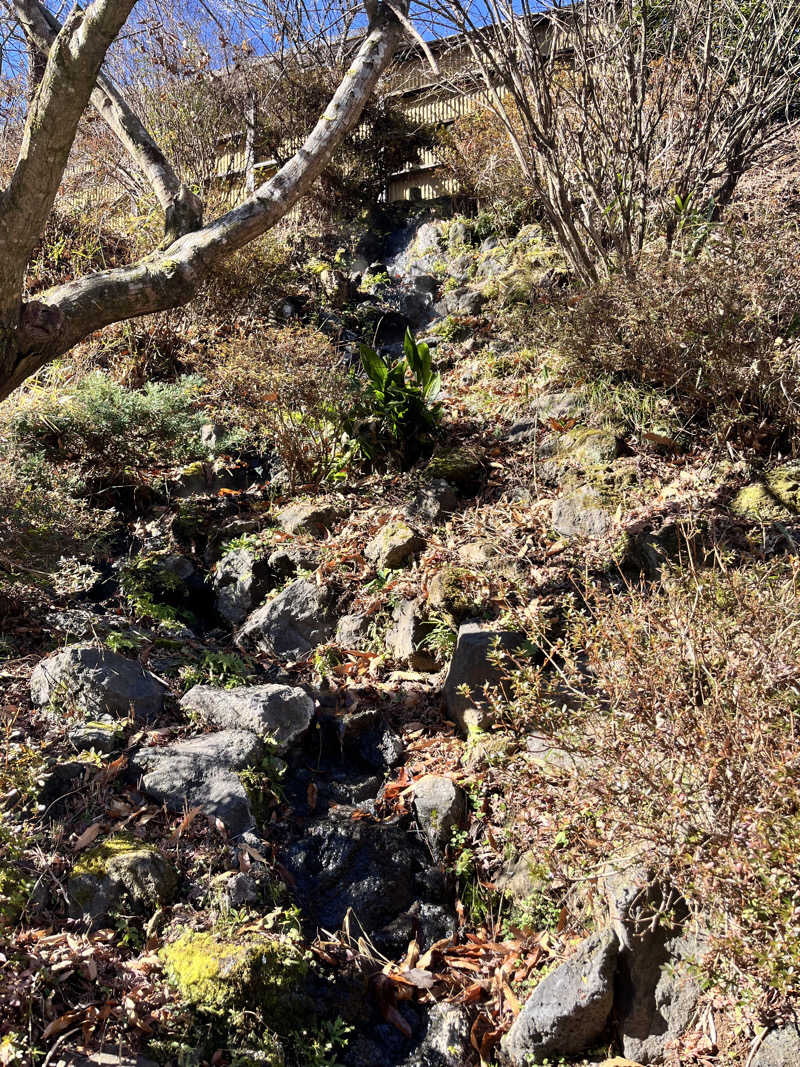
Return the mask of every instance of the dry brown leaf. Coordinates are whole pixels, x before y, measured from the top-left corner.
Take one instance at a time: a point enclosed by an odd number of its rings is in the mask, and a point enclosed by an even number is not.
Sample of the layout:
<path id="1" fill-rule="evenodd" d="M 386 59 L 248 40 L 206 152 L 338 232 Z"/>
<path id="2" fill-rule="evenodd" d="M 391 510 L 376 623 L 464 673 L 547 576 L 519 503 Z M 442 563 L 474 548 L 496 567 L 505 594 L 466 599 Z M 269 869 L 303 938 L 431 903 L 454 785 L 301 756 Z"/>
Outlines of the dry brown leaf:
<path id="1" fill-rule="evenodd" d="M 78 852 L 92 844 L 100 833 L 104 828 L 106 824 L 102 822 L 98 822 L 89 826 L 77 839 L 73 846 L 73 851 Z"/>

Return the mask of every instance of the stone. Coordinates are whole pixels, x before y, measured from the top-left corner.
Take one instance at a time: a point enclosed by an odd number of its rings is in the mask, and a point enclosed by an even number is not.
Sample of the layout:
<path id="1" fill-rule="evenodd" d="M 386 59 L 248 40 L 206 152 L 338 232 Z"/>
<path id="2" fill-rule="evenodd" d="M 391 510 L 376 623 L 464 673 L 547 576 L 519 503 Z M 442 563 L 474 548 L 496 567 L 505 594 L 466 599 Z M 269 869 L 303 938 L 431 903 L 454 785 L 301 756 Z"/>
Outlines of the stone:
<path id="1" fill-rule="evenodd" d="M 124 901 L 126 907 L 140 913 L 172 902 L 177 885 L 177 875 L 173 866 L 155 847 L 129 834 L 121 833 L 113 836 L 82 854 L 77 859 L 67 885 L 70 917 L 87 919 L 93 927 L 101 924 Z"/>
<path id="2" fill-rule="evenodd" d="M 463 1008 L 444 1002 L 431 1005 L 428 1015 L 427 1029 L 421 1043 L 408 1058 L 403 1061 L 400 1067 L 462 1067 L 468 1060 L 470 1045 L 470 1020 Z"/>
<path id="3" fill-rule="evenodd" d="M 233 836 L 242 833 L 254 825 L 247 791 L 235 772 L 255 765 L 262 756 L 264 746 L 254 733 L 240 730 L 224 730 L 162 747 L 139 749 L 130 759 L 131 770 L 142 775 L 142 790 L 171 810 L 179 812 L 198 805 L 206 814 L 219 819 Z"/>
<path id="4" fill-rule="evenodd" d="M 451 485 L 443 479 L 432 479 L 429 483 L 418 491 L 413 500 L 406 509 L 408 515 L 412 518 L 418 518 L 431 522 L 435 522 L 454 511 L 458 504 L 456 493 Z"/>
<path id="5" fill-rule="evenodd" d="M 351 281 L 342 271 L 332 268 L 326 268 L 319 273 L 319 282 L 324 294 L 330 303 L 336 307 L 343 306 L 353 297 Z"/>
<path id="6" fill-rule="evenodd" d="M 752 1060 L 750 1067 L 796 1067 L 800 1062 L 800 1024 L 796 1018 L 767 1033 Z"/>
<path id="7" fill-rule="evenodd" d="M 419 601 L 407 600 L 397 604 L 393 611 L 393 623 L 386 635 L 386 647 L 393 660 L 405 663 L 415 671 L 434 671 L 438 668 L 435 658 L 424 649 L 423 643 L 430 629 L 421 617 Z"/>
<path id="8" fill-rule="evenodd" d="M 401 568 L 417 553 L 425 547 L 425 540 L 405 523 L 391 521 L 386 523 L 366 546 L 364 550 L 364 556 L 382 570 Z"/>
<path id="9" fill-rule="evenodd" d="M 615 550 L 615 556 L 621 568 L 633 570 L 652 580 L 657 580 L 661 575 L 665 566 L 672 561 L 691 561 L 701 566 L 708 550 L 707 532 L 699 525 L 685 517 L 666 522 L 659 530 L 650 525 L 640 529 L 624 531 Z"/>
<path id="10" fill-rule="evenodd" d="M 450 223 L 448 230 L 448 248 L 452 250 L 461 247 L 469 242 L 471 237 L 471 230 L 463 220 L 455 220 Z"/>
<path id="11" fill-rule="evenodd" d="M 216 451 L 220 446 L 226 435 L 226 429 L 222 424 L 214 422 L 208 422 L 201 425 L 199 433 L 201 443 L 211 452 Z"/>
<path id="12" fill-rule="evenodd" d="M 435 573 L 429 584 L 428 591 L 428 602 L 430 606 L 444 612 L 449 622 L 456 626 L 466 618 L 470 616 L 474 618 L 480 614 L 482 606 L 480 598 L 475 589 L 475 574 L 466 568 L 454 566 L 446 566 Z"/>
<path id="13" fill-rule="evenodd" d="M 356 613 L 343 616 L 338 621 L 335 638 L 336 643 L 343 648 L 360 650 L 368 639 L 371 622 L 370 616 Z"/>
<path id="14" fill-rule="evenodd" d="M 459 287 L 445 292 L 443 299 L 444 306 L 447 314 L 454 315 L 474 316 L 478 314 L 486 302 L 486 297 L 482 292 L 464 287 Z"/>
<path id="15" fill-rule="evenodd" d="M 458 552 L 460 559 L 465 563 L 473 565 L 480 565 L 485 564 L 497 555 L 497 549 L 490 543 L 486 542 L 474 541 L 463 545 L 459 547 Z"/>
<path id="16" fill-rule="evenodd" d="M 477 492 L 483 477 L 483 465 L 482 458 L 474 452 L 463 448 L 450 448 L 442 451 L 433 456 L 426 466 L 424 474 L 427 480 L 443 480 L 452 484 L 463 493 L 468 494 Z"/>
<path id="17" fill-rule="evenodd" d="M 337 509 L 330 505 L 321 505 L 308 502 L 295 502 L 280 512 L 277 517 L 278 526 L 284 532 L 291 535 L 307 534 L 317 538 L 322 538 L 337 519 Z"/>
<path id="18" fill-rule="evenodd" d="M 184 927 L 177 939 L 166 945 L 159 952 L 167 979 L 199 1013 L 207 1013 L 218 1020 L 229 1012 L 242 1009 L 243 1004 L 262 1011 L 274 1030 L 286 1030 L 289 1019 L 296 1016 L 298 1006 L 292 1003 L 294 994 L 308 968 L 302 951 L 290 938 L 277 939 L 260 932 L 230 928 L 216 932 L 201 932 Z M 272 1064 L 283 1062 L 283 1057 L 276 1059 L 262 1054 L 261 1062 Z"/>
<path id="19" fill-rule="evenodd" d="M 268 558 L 268 565 L 277 582 L 281 582 L 294 577 L 299 569 L 311 570 L 318 564 L 314 555 L 309 552 L 303 551 L 295 547 L 290 549 L 284 548 L 279 548 L 272 552 Z"/>
<path id="20" fill-rule="evenodd" d="M 571 1056 L 584 1052 L 600 1038 L 607 1024 L 614 1000 L 614 977 L 619 949 L 618 939 L 614 931 L 610 929 L 585 939 L 573 956 L 545 976 L 534 989 L 511 1028 L 501 1041 L 501 1052 L 505 1062 L 513 1067 L 527 1067 L 548 1057 Z"/>
<path id="21" fill-rule="evenodd" d="M 593 539 L 599 538 L 606 534 L 612 525 L 613 517 L 599 493 L 589 486 L 582 486 L 564 495 L 553 502 L 551 513 L 551 524 L 556 532 L 566 537 L 581 536 Z"/>
<path id="22" fill-rule="evenodd" d="M 99 753 L 111 754 L 119 750 L 124 745 L 124 734 L 119 724 L 112 721 L 84 721 L 70 728 L 68 732 L 68 740 L 77 752 L 94 750 Z"/>
<path id="23" fill-rule="evenodd" d="M 237 910 L 255 905 L 261 901 L 261 895 L 258 890 L 257 884 L 251 876 L 243 872 L 225 872 L 214 880 L 224 904 L 229 908 Z"/>
<path id="24" fill-rule="evenodd" d="M 295 880 L 294 895 L 313 927 L 338 931 L 350 910 L 350 929 L 356 937 L 362 929 L 384 954 L 406 951 L 409 931 L 391 926 L 399 915 L 406 912 L 424 894 L 418 878 L 425 858 L 422 848 L 397 820 L 378 821 L 353 817 L 353 810 L 342 806 L 329 811 L 327 817 L 306 823 L 303 835 L 291 843 L 281 860 Z"/>
<path id="25" fill-rule="evenodd" d="M 621 454 L 622 444 L 620 437 L 613 430 L 591 427 L 581 427 L 572 429 L 560 438 L 558 451 L 573 463 L 585 468 L 590 468 L 609 464 Z"/>
<path id="26" fill-rule="evenodd" d="M 502 870 L 493 880 L 497 890 L 519 902 L 523 901 L 536 894 L 546 891 L 549 886 L 549 881 L 546 870 L 535 853 L 529 850 L 506 864 Z"/>
<path id="27" fill-rule="evenodd" d="M 462 826 L 466 813 L 466 805 L 464 791 L 448 777 L 428 774 L 415 781 L 413 787 L 414 809 L 419 827 L 429 846 L 432 854 L 437 861 L 442 859 L 451 840 L 453 830 Z"/>
<path id="28" fill-rule="evenodd" d="M 118 1047 L 114 1053 L 98 1051 L 87 1054 L 80 1051 L 62 1047 L 58 1051 L 57 1057 L 51 1060 L 52 1067 L 159 1067 L 158 1061 L 140 1055 L 121 1053 Z"/>
<path id="29" fill-rule="evenodd" d="M 274 598 L 249 615 L 236 636 L 236 643 L 242 647 L 275 656 L 287 660 L 296 660 L 304 658 L 318 645 L 330 639 L 333 633 L 333 627 L 328 615 L 328 597 L 325 590 L 308 580 L 298 579 L 290 584 Z"/>
<path id="30" fill-rule="evenodd" d="M 580 418 L 584 411 L 586 402 L 582 394 L 576 390 L 561 390 L 542 394 L 531 403 L 531 415 L 513 424 L 508 431 L 507 438 L 511 443 L 519 443 L 535 439 L 537 432 L 549 428 L 551 419 L 560 422 L 573 418 Z"/>
<path id="31" fill-rule="evenodd" d="M 216 565 L 213 578 L 216 612 L 228 623 L 234 626 L 239 625 L 263 598 L 273 585 L 272 570 L 268 561 L 249 550 L 242 548 L 228 553 L 221 558 Z"/>
<path id="32" fill-rule="evenodd" d="M 491 661 L 496 649 L 501 652 L 511 652 L 524 645 L 525 639 L 520 633 L 498 630 L 489 624 L 477 623 L 465 623 L 458 631 L 456 646 L 444 683 L 444 694 L 447 711 L 450 718 L 459 724 L 463 731 L 486 728 L 491 723 L 491 714 L 485 695 L 485 688 L 500 686 L 508 673 Z M 467 694 L 461 690 L 466 686 Z"/>
<path id="33" fill-rule="evenodd" d="M 630 933 L 629 948 L 623 947 L 619 959 L 615 1005 L 619 1034 L 624 1056 L 643 1065 L 662 1063 L 670 1044 L 677 1040 L 690 1024 L 700 996 L 700 986 L 696 976 L 696 964 L 703 951 L 703 941 L 694 932 L 678 933 L 669 927 L 658 927 L 652 931 L 648 927 L 643 934 Z"/>
<path id="34" fill-rule="evenodd" d="M 732 511 L 739 516 L 760 521 L 790 521 L 800 516 L 800 463 L 794 463 L 775 468 L 765 473 L 763 479 L 741 489 L 734 498 L 730 506 Z"/>
<path id="35" fill-rule="evenodd" d="M 419 274 L 412 281 L 413 287 L 420 293 L 432 295 L 437 291 L 439 283 L 436 277 L 430 274 Z"/>
<path id="36" fill-rule="evenodd" d="M 265 684 L 222 689 L 205 685 L 196 685 L 185 694 L 180 703 L 185 711 L 198 713 L 207 723 L 224 730 L 248 730 L 269 741 L 276 754 L 283 754 L 301 739 L 308 729 L 314 716 L 314 702 L 302 688 L 277 684 Z"/>
<path id="37" fill-rule="evenodd" d="M 94 720 L 106 715 L 126 718 L 131 712 L 136 719 L 146 720 L 155 717 L 162 708 L 166 687 L 153 675 L 137 662 L 100 647 L 80 645 L 72 645 L 40 661 L 31 675 L 30 690 L 33 703 L 39 706 L 57 705 L 78 708 Z"/>
<path id="38" fill-rule="evenodd" d="M 354 760 L 364 764 L 372 771 L 388 771 L 402 759 L 405 750 L 402 740 L 388 724 L 379 710 L 374 708 L 366 708 L 355 711 L 335 712 L 327 715 L 322 712 L 320 718 L 327 731 L 333 731 L 333 742 L 328 740 L 330 734 L 326 732 L 322 737 L 327 750 L 333 749 L 336 758 Z M 369 795 L 374 798 L 377 788 Z"/>

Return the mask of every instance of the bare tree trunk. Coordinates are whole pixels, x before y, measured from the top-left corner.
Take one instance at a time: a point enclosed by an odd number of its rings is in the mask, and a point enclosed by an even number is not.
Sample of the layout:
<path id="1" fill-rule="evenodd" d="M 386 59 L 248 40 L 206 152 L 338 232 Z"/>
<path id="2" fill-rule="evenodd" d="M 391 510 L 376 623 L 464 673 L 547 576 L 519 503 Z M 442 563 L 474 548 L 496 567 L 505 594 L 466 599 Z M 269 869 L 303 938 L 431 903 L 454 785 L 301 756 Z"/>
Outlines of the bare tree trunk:
<path id="1" fill-rule="evenodd" d="M 198 286 L 218 262 L 273 227 L 309 189 L 331 159 L 341 141 L 356 124 L 383 71 L 390 62 L 403 33 L 403 26 L 389 9 L 378 7 L 368 32 L 352 64 L 324 112 L 302 146 L 272 179 L 263 184 L 242 204 L 201 229 L 185 235 L 131 267 L 103 271 L 54 288 L 22 307 L 15 329 L 7 333 L 5 366 L 0 381 L 0 400 L 48 361 L 63 353 L 91 333 L 111 323 L 188 303 Z"/>

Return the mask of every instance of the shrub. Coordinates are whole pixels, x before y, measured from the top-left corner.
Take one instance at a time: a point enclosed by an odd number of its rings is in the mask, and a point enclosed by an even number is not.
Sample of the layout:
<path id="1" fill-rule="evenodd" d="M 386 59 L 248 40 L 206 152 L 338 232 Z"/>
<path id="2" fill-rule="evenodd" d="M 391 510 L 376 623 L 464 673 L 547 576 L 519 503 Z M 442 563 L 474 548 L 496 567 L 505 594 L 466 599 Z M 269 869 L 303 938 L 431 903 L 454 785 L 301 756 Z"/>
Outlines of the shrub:
<path id="1" fill-rule="evenodd" d="M 800 562 L 794 558 L 744 571 L 723 568 L 668 576 L 652 594 L 642 587 L 587 591 L 586 608 L 567 617 L 564 635 L 550 648 L 558 671 L 529 664 L 518 673 L 515 701 L 505 709 L 519 731 L 521 717 L 579 760 L 587 760 L 586 770 L 560 783 L 556 802 L 559 832 L 550 842 L 550 859 L 571 882 L 612 853 L 622 856 L 645 848 L 657 873 L 666 875 L 710 925 L 714 951 L 709 963 L 713 980 L 744 996 L 769 988 L 784 997 L 796 996 L 800 946 L 796 919 L 800 898 L 800 879 L 796 859 L 800 843 L 800 748 L 794 724 L 800 705 L 797 683 L 800 658 Z M 548 807 L 542 798 L 534 811 Z"/>
<path id="2" fill-rule="evenodd" d="M 367 375 L 364 412 L 357 429 L 359 445 L 369 459 L 397 448 L 405 459 L 416 460 L 424 450 L 440 418 L 440 409 L 437 400 L 441 387 L 441 375 L 433 371 L 430 351 L 427 343 L 415 341 L 408 329 L 404 341 L 404 356 L 391 364 L 368 345 L 362 345 L 360 351 L 362 364 Z"/>
<path id="3" fill-rule="evenodd" d="M 140 467 L 174 465 L 204 456 L 207 452 L 199 440 L 199 428 L 208 416 L 198 405 L 199 378 L 186 376 L 175 383 L 149 383 L 139 390 L 127 390 L 100 371 L 86 376 L 71 392 L 60 396 L 53 394 L 41 399 L 34 392 L 11 419 L 10 435 L 18 447 L 28 451 L 43 451 L 46 455 L 80 462 L 96 470 L 106 471 L 134 470 Z"/>
<path id="4" fill-rule="evenodd" d="M 720 438 L 744 437 L 747 444 L 783 438 L 786 445 L 800 423 L 800 273 L 792 241 L 773 235 L 770 240 L 753 226 L 747 240 L 721 232 L 699 260 L 681 263 L 675 259 L 646 258 L 635 277 L 616 276 L 581 293 L 564 296 L 531 322 L 542 349 L 556 349 L 567 377 L 577 382 L 610 375 L 669 391 L 678 414 L 685 420 L 709 424 Z"/>

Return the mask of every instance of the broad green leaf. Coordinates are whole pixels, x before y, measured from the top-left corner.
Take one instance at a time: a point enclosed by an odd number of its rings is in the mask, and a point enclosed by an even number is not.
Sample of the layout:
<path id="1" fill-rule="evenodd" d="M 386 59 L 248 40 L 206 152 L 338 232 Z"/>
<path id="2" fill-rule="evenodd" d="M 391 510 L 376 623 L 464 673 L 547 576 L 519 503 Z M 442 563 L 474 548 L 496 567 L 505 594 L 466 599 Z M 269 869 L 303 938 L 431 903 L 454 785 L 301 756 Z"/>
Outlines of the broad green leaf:
<path id="1" fill-rule="evenodd" d="M 360 347 L 360 355 L 362 364 L 371 381 L 377 386 L 381 388 L 385 387 L 389 371 L 387 365 L 380 355 L 373 348 L 363 343 Z"/>

